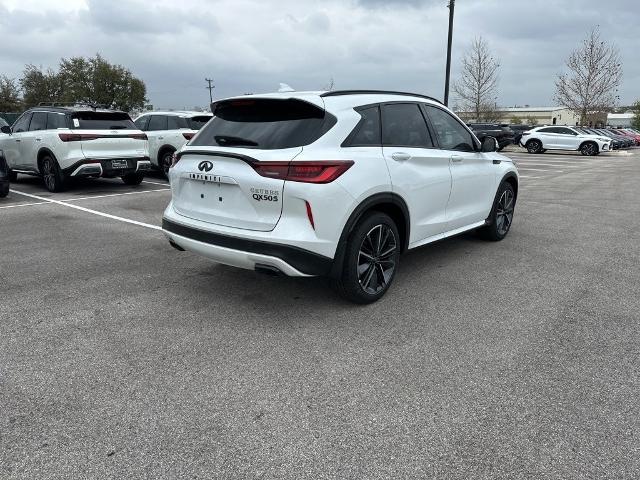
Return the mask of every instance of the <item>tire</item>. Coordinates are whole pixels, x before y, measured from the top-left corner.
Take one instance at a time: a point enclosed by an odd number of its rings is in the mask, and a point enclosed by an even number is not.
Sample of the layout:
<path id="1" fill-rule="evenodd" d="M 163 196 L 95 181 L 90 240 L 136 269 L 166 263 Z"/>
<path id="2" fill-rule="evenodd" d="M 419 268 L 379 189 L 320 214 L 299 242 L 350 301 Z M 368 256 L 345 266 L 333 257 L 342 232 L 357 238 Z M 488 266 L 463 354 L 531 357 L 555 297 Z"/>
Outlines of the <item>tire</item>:
<path id="1" fill-rule="evenodd" d="M 173 155 L 175 151 L 174 150 L 170 150 L 165 152 L 161 155 L 159 159 L 158 166 L 161 172 L 166 179 L 168 179 L 169 169 L 172 163 Z"/>
<path id="2" fill-rule="evenodd" d="M 8 176 L 8 180 L 13 183 L 17 181 L 17 176 L 18 176 L 17 172 L 10 170 L 9 169 Z"/>
<path id="3" fill-rule="evenodd" d="M 6 182 L 2 184 L 0 184 L 0 198 L 2 198 L 6 197 L 9 193 L 9 184 L 10 183 Z"/>
<path id="4" fill-rule="evenodd" d="M 367 304 L 377 301 L 384 295 L 391 285 L 398 267 L 401 246 L 399 233 L 395 222 L 386 214 L 379 212 L 371 212 L 360 221 L 350 235 L 345 248 L 344 261 L 339 277 L 333 280 L 333 287 L 342 297 L 354 303 Z"/>
<path id="5" fill-rule="evenodd" d="M 63 191 L 66 186 L 66 180 L 63 173 L 62 173 L 56 160 L 51 155 L 45 155 L 40 162 L 40 168 L 45 186 L 50 192 L 55 193 Z"/>
<path id="6" fill-rule="evenodd" d="M 144 178 L 144 174 L 142 173 L 135 172 L 133 173 L 129 173 L 121 177 L 121 178 L 126 185 L 129 185 L 133 186 L 140 185 Z"/>
<path id="7" fill-rule="evenodd" d="M 527 149 L 528 153 L 533 154 L 541 153 L 543 150 L 542 146 L 543 147 L 542 143 L 538 140 L 537 139 L 534 139 L 530 140 L 526 143 L 525 148 Z"/>
<path id="8" fill-rule="evenodd" d="M 516 200 L 515 192 L 512 186 L 509 182 L 503 182 L 500 186 L 495 197 L 492 209 L 488 219 L 488 224 L 480 229 L 479 232 L 483 238 L 492 241 L 499 241 L 505 238 L 510 230 L 512 224 Z"/>
<path id="9" fill-rule="evenodd" d="M 593 156 L 598 154 L 598 145 L 593 142 L 584 142 L 580 147 L 580 151 L 582 155 L 589 156 Z"/>

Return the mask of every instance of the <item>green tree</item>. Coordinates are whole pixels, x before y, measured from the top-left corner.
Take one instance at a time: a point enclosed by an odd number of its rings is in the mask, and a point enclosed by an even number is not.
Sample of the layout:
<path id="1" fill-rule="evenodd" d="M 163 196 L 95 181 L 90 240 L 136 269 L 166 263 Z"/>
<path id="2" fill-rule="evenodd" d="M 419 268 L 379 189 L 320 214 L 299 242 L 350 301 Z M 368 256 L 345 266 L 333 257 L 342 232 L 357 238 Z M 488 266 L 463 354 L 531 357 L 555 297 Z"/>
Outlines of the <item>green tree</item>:
<path id="1" fill-rule="evenodd" d="M 23 72 L 23 75 L 19 82 L 23 92 L 23 98 L 24 108 L 29 108 L 37 105 L 41 102 L 46 102 L 59 101 L 59 96 L 61 92 L 61 84 L 57 73 L 50 69 L 43 71 L 41 67 L 38 67 L 32 64 L 27 64 Z"/>
<path id="2" fill-rule="evenodd" d="M 526 123 L 529 125 L 533 126 L 537 125 L 538 121 L 538 119 L 534 116 L 531 115 L 526 117 Z"/>
<path id="3" fill-rule="evenodd" d="M 633 108 L 634 115 L 631 122 L 633 128 L 637 130 L 640 130 L 640 100 L 639 100 L 634 103 Z"/>
<path id="4" fill-rule="evenodd" d="M 127 69 L 120 65 L 111 64 L 98 54 L 94 57 L 89 58 L 79 57 L 66 58 L 61 59 L 58 72 L 50 70 L 43 72 L 32 65 L 27 66 L 21 83 L 25 94 L 25 104 L 29 100 L 29 106 L 34 105 L 41 101 L 78 102 L 101 105 L 126 111 L 142 108 L 146 103 L 146 87 L 143 81 L 137 78 Z"/>
<path id="5" fill-rule="evenodd" d="M 19 83 L 14 79 L 12 79 L 4 75 L 0 75 L 0 112 L 19 112 L 22 108 L 22 102 L 20 96 L 20 90 Z"/>
<path id="6" fill-rule="evenodd" d="M 512 115 L 509 120 L 511 125 L 520 125 L 523 123 L 523 119 L 520 117 L 516 115 Z"/>

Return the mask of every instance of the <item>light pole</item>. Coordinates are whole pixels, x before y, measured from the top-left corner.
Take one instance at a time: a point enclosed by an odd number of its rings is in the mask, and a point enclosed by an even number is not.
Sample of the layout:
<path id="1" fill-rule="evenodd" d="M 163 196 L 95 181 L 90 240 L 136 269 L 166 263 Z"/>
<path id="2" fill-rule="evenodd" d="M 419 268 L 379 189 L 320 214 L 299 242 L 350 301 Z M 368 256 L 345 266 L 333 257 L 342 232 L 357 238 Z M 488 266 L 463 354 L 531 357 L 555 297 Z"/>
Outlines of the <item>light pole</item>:
<path id="1" fill-rule="evenodd" d="M 444 101 L 444 105 L 448 107 L 450 78 L 451 58 L 452 40 L 453 26 L 454 12 L 455 0 L 449 0 L 449 18 L 448 41 L 447 51 L 446 72 L 445 82 Z"/>
<path id="2" fill-rule="evenodd" d="M 210 103 L 212 103 L 212 91 L 214 87 L 216 86 L 212 85 L 213 79 L 205 78 L 205 80 L 208 84 L 207 88 L 206 86 L 205 88 L 209 90 L 210 98 Z"/>

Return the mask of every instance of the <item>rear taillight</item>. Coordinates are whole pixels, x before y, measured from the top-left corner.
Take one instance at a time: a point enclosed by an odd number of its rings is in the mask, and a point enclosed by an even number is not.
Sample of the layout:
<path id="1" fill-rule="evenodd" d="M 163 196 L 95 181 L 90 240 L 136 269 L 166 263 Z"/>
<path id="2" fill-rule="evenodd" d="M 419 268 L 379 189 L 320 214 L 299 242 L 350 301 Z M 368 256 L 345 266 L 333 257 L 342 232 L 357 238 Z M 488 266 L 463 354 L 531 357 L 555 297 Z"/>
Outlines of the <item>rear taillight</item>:
<path id="1" fill-rule="evenodd" d="M 276 161 L 251 163 L 251 165 L 258 174 L 264 177 L 280 179 L 290 181 L 308 183 L 323 184 L 332 182 L 344 173 L 353 165 L 353 161 L 338 160 L 334 161 L 300 161 L 284 162 Z"/>
<path id="2" fill-rule="evenodd" d="M 194 137 L 195 133 L 189 132 L 184 132 L 182 133 L 183 137 L 187 140 L 191 140 Z"/>
<path id="3" fill-rule="evenodd" d="M 148 138 L 146 134 L 145 133 L 141 133 L 139 134 L 132 134 L 127 136 L 130 138 L 140 140 L 147 140 Z"/>
<path id="4" fill-rule="evenodd" d="M 91 140 L 99 139 L 99 135 L 91 134 L 86 134 L 64 133 L 59 133 L 59 138 L 64 142 L 84 141 Z"/>

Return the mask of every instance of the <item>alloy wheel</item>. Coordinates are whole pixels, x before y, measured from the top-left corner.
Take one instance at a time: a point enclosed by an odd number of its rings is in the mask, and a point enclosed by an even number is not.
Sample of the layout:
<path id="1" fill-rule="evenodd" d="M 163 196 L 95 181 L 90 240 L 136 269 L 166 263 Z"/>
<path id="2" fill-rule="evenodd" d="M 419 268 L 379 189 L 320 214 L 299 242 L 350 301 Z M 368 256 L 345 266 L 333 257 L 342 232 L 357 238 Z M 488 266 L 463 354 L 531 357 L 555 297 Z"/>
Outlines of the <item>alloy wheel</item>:
<path id="1" fill-rule="evenodd" d="M 498 233 L 502 236 L 506 235 L 512 223 L 514 211 L 514 198 L 515 200 L 514 192 L 510 189 L 506 189 L 502 194 L 498 202 L 496 213 L 496 225 Z"/>
<path id="2" fill-rule="evenodd" d="M 56 182 L 55 176 L 55 172 L 52 160 L 50 159 L 45 159 L 42 164 L 43 178 L 45 184 L 49 190 L 54 191 Z"/>
<path id="3" fill-rule="evenodd" d="M 395 254 L 397 250 L 397 243 L 395 235 L 392 229 L 388 225 L 380 224 L 372 228 L 365 236 L 362 242 L 358 253 L 357 270 L 357 274 L 360 285 L 365 292 L 373 295 L 378 293 L 386 288 L 393 276 L 396 266 Z"/>

